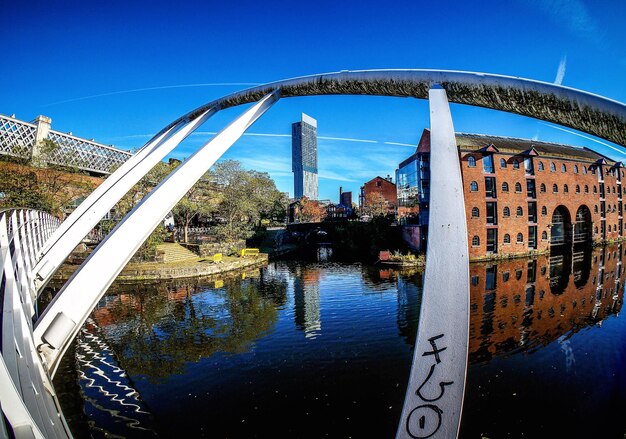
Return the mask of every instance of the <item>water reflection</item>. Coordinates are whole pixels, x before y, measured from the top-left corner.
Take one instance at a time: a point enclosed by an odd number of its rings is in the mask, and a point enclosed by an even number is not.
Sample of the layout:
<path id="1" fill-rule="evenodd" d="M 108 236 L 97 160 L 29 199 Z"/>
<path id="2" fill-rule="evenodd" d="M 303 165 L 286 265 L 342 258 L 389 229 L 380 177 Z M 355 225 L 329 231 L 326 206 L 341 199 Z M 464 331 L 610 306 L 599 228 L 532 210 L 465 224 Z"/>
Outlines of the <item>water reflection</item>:
<path id="1" fill-rule="evenodd" d="M 183 433 L 195 437 L 346 436 L 393 437 L 402 405 L 418 325 L 422 286 L 421 273 L 358 264 L 281 262 L 229 278 L 140 285 L 117 285 L 101 302 L 92 315 L 157 421 L 156 432 L 167 437 Z M 540 390 L 522 400 L 518 386 L 554 386 L 561 378 L 550 375 L 552 356 L 556 355 L 568 374 L 595 366 L 586 352 L 598 352 L 592 361 L 602 361 L 607 374 L 624 379 L 623 365 L 598 348 L 596 330 L 606 318 L 621 311 L 623 295 L 622 247 L 616 246 L 597 249 L 581 249 L 570 255 L 556 255 L 471 265 L 469 371 L 462 436 L 476 437 L 489 430 L 493 437 L 507 437 L 524 408 L 542 404 Z M 560 387 L 550 406 L 569 407 L 570 397 Z M 603 333 L 603 344 L 626 335 L 626 329 Z M 594 371 L 594 387 L 602 388 L 602 375 Z M 624 403 L 626 391 L 612 396 L 612 402 Z M 584 406 L 590 415 L 609 409 Z M 572 336 L 585 328 L 589 330 L 580 339 Z M 522 363 L 531 372 L 521 377 Z M 512 402 L 504 395 L 516 395 Z M 530 418 L 527 425 L 538 425 Z"/>
<path id="2" fill-rule="evenodd" d="M 252 343 L 274 327 L 277 316 L 277 307 L 285 303 L 286 284 L 274 278 L 260 275 L 259 271 L 243 273 L 242 278 L 259 278 L 255 284 L 237 278 L 228 280 L 228 287 L 219 287 L 207 290 L 201 282 L 142 285 L 128 285 L 117 287 L 123 291 L 109 293 L 94 311 L 93 318 L 105 331 L 122 360 L 124 368 L 130 375 L 139 374 L 147 377 L 153 381 L 158 381 L 183 372 L 188 362 L 195 362 L 219 352 L 235 354 L 247 351 Z M 222 280 L 212 285 L 224 285 Z"/>
<path id="3" fill-rule="evenodd" d="M 282 262 L 270 264 L 263 269 L 226 279 L 163 283 L 151 285 L 118 285 L 101 301 L 93 316 L 154 417 L 158 434 L 167 437 L 185 434 L 190 437 L 268 437 L 273 436 L 312 437 L 362 435 L 388 437 L 394 434 L 403 401 L 417 325 L 421 290 L 420 275 L 415 271 L 402 273 L 358 264 Z M 114 431 L 96 419 L 92 424 L 105 431 Z M 373 417 L 380 419 L 372 426 Z"/>
<path id="4" fill-rule="evenodd" d="M 321 331 L 320 306 L 320 286 L 319 286 L 321 270 L 317 267 L 312 268 L 298 265 L 294 267 L 294 278 L 293 287 L 294 291 L 295 321 L 296 328 L 304 331 L 306 338 L 315 338 Z"/>
<path id="5" fill-rule="evenodd" d="M 471 283 L 470 294 L 470 362 L 485 362 L 497 356 L 521 349 L 527 349 L 539 344 L 548 344 L 564 334 L 601 321 L 611 314 L 618 312 L 621 308 L 623 296 L 623 282 L 621 265 L 622 249 L 621 245 L 596 249 L 587 248 L 573 253 L 540 257 L 532 260 L 518 259 L 492 264 L 470 264 Z"/>
<path id="6" fill-rule="evenodd" d="M 531 260 L 518 259 L 489 264 L 471 264 L 469 370 L 461 432 L 461 437 L 544 437 L 546 431 L 558 431 L 558 437 L 622 437 L 626 427 L 620 407 L 626 405 L 626 353 L 623 341 L 626 336 L 626 323 L 620 315 L 624 295 L 623 250 L 621 244 L 599 248 L 576 248 L 574 252 L 539 257 Z M 580 422 L 591 418 L 593 422 Z"/>

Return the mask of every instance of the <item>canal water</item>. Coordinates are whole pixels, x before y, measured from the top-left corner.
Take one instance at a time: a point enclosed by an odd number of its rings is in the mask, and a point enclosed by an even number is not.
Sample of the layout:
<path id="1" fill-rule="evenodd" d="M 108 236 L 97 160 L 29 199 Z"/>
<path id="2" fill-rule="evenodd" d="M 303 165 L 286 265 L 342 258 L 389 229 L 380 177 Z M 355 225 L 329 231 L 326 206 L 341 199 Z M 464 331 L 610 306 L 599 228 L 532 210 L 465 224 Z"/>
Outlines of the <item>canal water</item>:
<path id="1" fill-rule="evenodd" d="M 387 438 L 395 435 L 411 364 L 421 300 L 421 273 L 355 263 L 279 261 L 254 271 L 234 274 L 227 278 L 138 285 L 114 285 L 99 304 L 54 379 L 71 426 L 77 437 L 212 437 L 219 438 L 280 437 L 360 437 Z M 546 437 L 548 431 L 558 431 L 557 437 L 623 437 L 626 432 L 626 320 L 621 314 L 624 288 L 623 251 L 617 246 L 572 254 L 471 265 L 469 368 L 461 438 Z M 325 250 L 323 259 L 333 259 Z"/>

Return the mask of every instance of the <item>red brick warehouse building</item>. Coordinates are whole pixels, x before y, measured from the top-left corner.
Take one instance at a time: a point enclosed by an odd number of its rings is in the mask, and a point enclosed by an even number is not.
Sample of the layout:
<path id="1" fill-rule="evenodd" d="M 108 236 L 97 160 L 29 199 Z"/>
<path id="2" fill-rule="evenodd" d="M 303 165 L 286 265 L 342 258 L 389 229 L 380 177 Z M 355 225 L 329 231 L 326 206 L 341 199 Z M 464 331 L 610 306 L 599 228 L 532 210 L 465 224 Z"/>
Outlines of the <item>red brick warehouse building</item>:
<path id="1" fill-rule="evenodd" d="M 397 205 L 397 193 L 396 186 L 392 181 L 392 179 L 389 175 L 385 178 L 378 176 L 365 183 L 360 189 L 359 200 L 359 208 L 365 208 L 370 207 L 373 205 L 380 204 L 384 206 L 390 214 L 395 214 Z"/>
<path id="2" fill-rule="evenodd" d="M 475 259 L 498 255 L 521 255 L 557 249 L 569 249 L 576 245 L 616 240 L 624 236 L 622 189 L 621 181 L 624 176 L 623 165 L 589 149 L 530 140 L 471 134 L 457 134 L 464 190 L 470 258 Z M 415 169 L 417 175 L 412 178 L 418 186 L 419 216 L 416 222 L 423 243 L 428 229 L 428 212 L 430 133 L 425 129 L 412 160 L 403 162 L 405 169 L 398 169 L 397 174 L 407 174 L 407 169 Z M 408 202 L 399 197 L 399 205 Z"/>

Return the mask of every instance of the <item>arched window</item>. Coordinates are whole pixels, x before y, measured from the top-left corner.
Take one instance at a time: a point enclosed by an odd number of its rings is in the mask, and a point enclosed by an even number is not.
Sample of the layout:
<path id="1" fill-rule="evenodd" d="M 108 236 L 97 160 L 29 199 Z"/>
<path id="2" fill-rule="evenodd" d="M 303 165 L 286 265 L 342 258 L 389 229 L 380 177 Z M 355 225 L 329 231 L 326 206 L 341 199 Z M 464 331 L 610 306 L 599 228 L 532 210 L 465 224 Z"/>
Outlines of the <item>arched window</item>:
<path id="1" fill-rule="evenodd" d="M 597 193 L 597 188 L 594 184 L 593 189 L 593 193 Z"/>
<path id="2" fill-rule="evenodd" d="M 590 170 L 591 174 L 595 175 L 595 167 L 591 166 L 589 169 Z"/>
<path id="3" fill-rule="evenodd" d="M 585 185 L 584 187 L 584 191 L 585 193 L 589 193 L 589 189 L 588 185 Z"/>
<path id="4" fill-rule="evenodd" d="M 518 233 L 517 236 L 517 243 L 523 243 L 523 235 L 522 233 Z"/>
<path id="5" fill-rule="evenodd" d="M 507 166 L 506 160 L 503 158 L 501 158 L 500 161 L 500 167 L 502 168 L 506 168 Z"/>
<path id="6" fill-rule="evenodd" d="M 564 173 L 566 172 L 566 165 L 564 164 L 562 164 L 561 168 L 561 172 Z"/>
<path id="7" fill-rule="evenodd" d="M 544 193 L 546 192 L 546 188 L 545 184 L 542 183 L 540 186 L 540 192 Z"/>
<path id="8" fill-rule="evenodd" d="M 505 217 L 509 217 L 510 215 L 510 211 L 509 207 L 504 207 L 503 212 L 503 216 Z"/>
<path id="9" fill-rule="evenodd" d="M 594 233 L 597 234 L 598 232 L 598 228 L 596 225 L 594 228 Z"/>
<path id="10" fill-rule="evenodd" d="M 510 236 L 509 234 L 505 234 L 503 240 L 503 241 L 505 244 L 509 244 L 510 242 Z"/>
<path id="11" fill-rule="evenodd" d="M 469 167 L 476 167 L 476 161 L 475 157 L 470 155 L 467 160 L 468 166 Z"/>
<path id="12" fill-rule="evenodd" d="M 553 193 L 558 193 L 558 186 L 557 184 L 553 184 L 553 188 L 552 189 Z"/>
<path id="13" fill-rule="evenodd" d="M 521 206 L 518 206 L 516 210 L 516 215 L 519 217 L 523 216 L 523 210 Z"/>
<path id="14" fill-rule="evenodd" d="M 568 185 L 566 184 L 564 184 L 563 191 L 564 193 L 568 193 Z"/>
<path id="15" fill-rule="evenodd" d="M 587 170 L 586 166 L 583 166 L 582 169 L 582 174 L 587 174 Z"/>
<path id="16" fill-rule="evenodd" d="M 515 184 L 515 190 L 518 194 L 519 193 L 523 190 L 522 189 L 521 183 L 517 182 Z"/>
<path id="17" fill-rule="evenodd" d="M 543 162 L 539 161 L 538 165 L 538 169 L 539 171 L 543 171 L 544 170 L 544 166 Z"/>
<path id="18" fill-rule="evenodd" d="M 574 173 L 577 174 L 579 173 L 579 169 L 577 165 L 574 165 L 573 170 Z"/>
<path id="19" fill-rule="evenodd" d="M 547 216 L 547 210 L 546 206 L 542 206 L 541 213 L 541 214 L 545 216 L 546 214 Z"/>
<path id="20" fill-rule="evenodd" d="M 556 166 L 554 162 L 551 162 L 550 167 L 551 172 L 555 172 L 556 170 Z"/>
<path id="21" fill-rule="evenodd" d="M 594 213 L 596 213 L 597 215 L 598 211 L 598 207 L 596 204 L 594 207 Z"/>
<path id="22" fill-rule="evenodd" d="M 478 190 L 478 185 L 476 181 L 472 181 L 470 184 L 470 191 L 473 192 L 477 192 Z"/>
<path id="23" fill-rule="evenodd" d="M 576 185 L 575 189 L 576 193 L 580 193 L 580 186 L 578 185 Z"/>
<path id="24" fill-rule="evenodd" d="M 519 161 L 516 159 L 514 159 L 513 162 L 513 168 L 515 169 L 519 169 Z"/>
<path id="25" fill-rule="evenodd" d="M 509 190 L 509 186 L 507 182 L 503 182 L 505 183 L 502 183 L 502 192 L 508 192 Z"/>
<path id="26" fill-rule="evenodd" d="M 479 246 L 480 244 L 480 238 L 476 235 L 474 235 L 472 239 L 472 246 Z"/>
<path id="27" fill-rule="evenodd" d="M 480 216 L 478 207 L 473 207 L 472 210 L 472 217 L 474 218 L 478 218 Z"/>
<path id="28" fill-rule="evenodd" d="M 542 233 L 542 240 L 547 240 L 547 233 L 548 232 L 544 231 Z"/>

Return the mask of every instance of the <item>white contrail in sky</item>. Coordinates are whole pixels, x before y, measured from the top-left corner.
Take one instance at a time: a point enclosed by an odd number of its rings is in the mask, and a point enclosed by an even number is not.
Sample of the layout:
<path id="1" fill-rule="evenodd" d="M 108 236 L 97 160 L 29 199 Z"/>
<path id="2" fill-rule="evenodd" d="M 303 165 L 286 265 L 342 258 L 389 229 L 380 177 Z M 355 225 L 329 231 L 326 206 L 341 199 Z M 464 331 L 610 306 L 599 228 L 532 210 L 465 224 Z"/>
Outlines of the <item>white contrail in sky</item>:
<path id="1" fill-rule="evenodd" d="M 64 100 L 42 105 L 42 107 L 46 107 L 64 103 L 74 102 L 84 100 L 115 95 L 157 90 L 181 88 L 202 87 L 236 86 L 251 86 L 260 85 L 260 83 L 199 83 L 197 84 L 186 84 L 163 86 L 151 87 L 134 89 L 110 92 L 99 94 L 86 96 Z"/>
<path id="2" fill-rule="evenodd" d="M 364 139 L 348 138 L 338 137 L 318 136 L 318 140 L 342 141 L 347 142 L 352 142 L 374 144 L 381 143 L 387 145 L 409 147 L 415 148 L 416 144 L 411 144 L 395 142 Z M 268 133 L 254 133 L 244 133 L 243 136 L 264 137 L 279 137 L 283 138 L 287 137 L 290 138 L 292 134 Z M 154 134 L 138 134 L 136 135 L 130 135 L 110 138 L 113 140 L 123 140 L 143 138 L 150 138 L 154 136 Z M 194 136 L 204 136 L 217 134 L 217 132 L 207 131 L 197 131 L 191 134 Z"/>
<path id="3" fill-rule="evenodd" d="M 565 54 L 561 59 L 559 64 L 554 82 L 554 84 L 561 85 L 563 81 L 566 71 L 567 56 Z"/>
<path id="4" fill-rule="evenodd" d="M 538 122 L 541 124 L 551 128 L 565 132 L 590 140 L 594 142 L 605 146 L 623 155 L 626 155 L 625 151 L 613 146 L 609 144 L 588 136 L 567 129 L 542 122 Z"/>

